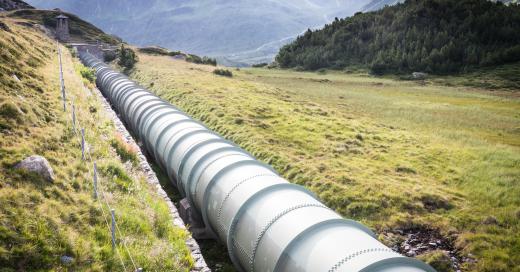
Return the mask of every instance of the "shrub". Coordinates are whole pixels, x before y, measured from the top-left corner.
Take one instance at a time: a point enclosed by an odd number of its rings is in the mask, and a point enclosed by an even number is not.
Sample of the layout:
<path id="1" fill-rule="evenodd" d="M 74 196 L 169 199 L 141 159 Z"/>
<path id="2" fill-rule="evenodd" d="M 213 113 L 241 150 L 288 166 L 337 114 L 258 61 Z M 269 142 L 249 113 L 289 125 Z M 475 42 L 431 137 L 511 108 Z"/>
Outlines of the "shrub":
<path id="1" fill-rule="evenodd" d="M 80 69 L 80 73 L 83 78 L 87 80 L 91 83 L 94 83 L 95 81 L 95 73 L 93 69 L 86 67 L 81 67 Z"/>
<path id="2" fill-rule="evenodd" d="M 125 67 L 126 71 L 132 69 L 137 61 L 137 57 L 135 53 L 132 49 L 128 48 L 126 48 L 122 43 L 120 51 L 119 52 L 119 58 L 118 65 Z"/>
<path id="3" fill-rule="evenodd" d="M 202 57 L 202 58 L 196 55 L 189 54 L 186 58 L 186 61 L 191 62 L 197 64 L 205 64 L 215 66 L 217 65 L 217 63 L 216 59 L 207 57 L 206 56 Z"/>
<path id="4" fill-rule="evenodd" d="M 105 62 L 111 62 L 116 59 L 117 55 L 116 52 L 112 51 L 105 51 L 103 57 Z"/>
<path id="5" fill-rule="evenodd" d="M 227 77 L 231 77 L 233 76 L 232 72 L 226 69 L 215 69 L 213 72 L 214 74 Z"/>
<path id="6" fill-rule="evenodd" d="M 255 68 L 260 68 L 268 66 L 268 63 L 259 63 L 257 64 L 253 64 L 252 67 Z"/>

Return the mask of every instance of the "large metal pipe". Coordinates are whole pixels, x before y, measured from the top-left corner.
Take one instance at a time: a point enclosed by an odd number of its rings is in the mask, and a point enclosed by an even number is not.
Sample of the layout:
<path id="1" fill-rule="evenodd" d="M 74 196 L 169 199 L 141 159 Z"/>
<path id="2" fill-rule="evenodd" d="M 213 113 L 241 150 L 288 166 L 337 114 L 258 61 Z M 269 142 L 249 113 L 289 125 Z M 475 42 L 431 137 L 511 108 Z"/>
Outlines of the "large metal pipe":
<path id="1" fill-rule="evenodd" d="M 431 267 L 417 260 L 405 257 L 393 251 L 377 240 L 373 232 L 356 221 L 345 219 L 324 205 L 310 192 L 303 187 L 290 183 L 280 176 L 269 166 L 258 161 L 247 152 L 221 137 L 171 104 L 161 99 L 109 67 L 88 53 L 80 52 L 80 58 L 86 65 L 95 69 L 99 88 L 159 165 L 167 172 L 171 180 L 203 220 L 207 232 L 212 233 L 227 245 L 229 256 L 239 271 L 350 271 L 419 272 L 434 271 Z"/>

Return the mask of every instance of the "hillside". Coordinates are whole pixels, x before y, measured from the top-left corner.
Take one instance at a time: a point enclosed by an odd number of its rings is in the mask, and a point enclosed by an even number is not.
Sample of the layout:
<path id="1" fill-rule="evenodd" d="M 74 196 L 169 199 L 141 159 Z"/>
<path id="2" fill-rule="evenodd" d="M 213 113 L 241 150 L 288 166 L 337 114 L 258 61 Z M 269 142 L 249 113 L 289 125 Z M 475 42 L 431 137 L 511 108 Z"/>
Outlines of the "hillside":
<path id="1" fill-rule="evenodd" d="M 11 11 L 11 10 L 22 9 L 34 9 L 34 7 L 28 4 L 21 0 L 0 0 L 0 10 Z"/>
<path id="2" fill-rule="evenodd" d="M 308 31 L 292 43 L 283 47 L 276 58 L 281 67 L 296 67 L 307 70 L 326 68 L 340 69 L 351 66 L 370 68 L 373 73 L 405 73 L 417 71 L 439 74 L 467 71 L 479 67 L 493 66 L 520 61 L 520 20 L 520 5 L 495 3 L 484 0 L 466 0 L 458 1 L 436 0 L 409 0 L 404 3 L 382 9 L 378 11 L 361 14 L 334 22 L 317 31 Z"/>
<path id="3" fill-rule="evenodd" d="M 39 8 L 53 9 L 57 7 L 78 15 L 101 27 L 105 32 L 114 34 L 133 44 L 140 46 L 159 45 L 175 51 L 179 50 L 199 55 L 228 57 L 237 62 L 254 62 L 259 55 L 272 61 L 280 46 L 264 53 L 265 45 L 273 44 L 290 38 L 294 38 L 310 27 L 321 27 L 335 17 L 343 17 L 351 15 L 361 7 L 365 1 L 349 0 L 310 0 L 306 1 L 294 0 L 261 1 L 249 0 L 221 1 L 207 0 L 195 1 L 179 0 L 175 1 L 161 0 L 148 1 L 134 0 L 125 1 L 105 0 L 30 0 L 28 2 Z"/>
<path id="4" fill-rule="evenodd" d="M 56 29 L 56 21 L 55 17 L 61 14 L 65 14 L 69 19 L 70 36 L 72 40 L 79 40 L 89 42 L 94 42 L 99 41 L 115 45 L 121 43 L 121 39 L 105 33 L 97 27 L 73 14 L 60 11 L 49 10 L 22 9 L 24 10 L 17 10 L 12 12 L 7 16 L 17 19 L 22 19 L 27 20 L 32 23 L 36 23 L 51 29 Z"/>
<path id="5" fill-rule="evenodd" d="M 373 0 L 361 8 L 361 11 L 366 12 L 371 11 L 375 11 L 384 8 L 385 6 L 389 6 L 404 2 L 406 0 Z M 494 2 L 501 2 L 507 4 L 514 3 L 518 3 L 518 0 L 491 0 Z"/>
<path id="6" fill-rule="evenodd" d="M 424 83 L 371 77 L 362 73 L 345 74 L 340 72 L 310 73 L 273 69 L 233 69 L 232 79 L 213 74 L 214 67 L 193 64 L 165 57 L 139 54 L 140 60 L 131 76 L 143 85 L 187 112 L 273 167 L 291 181 L 309 187 L 328 205 L 346 217 L 358 220 L 376 230 L 382 240 L 405 254 L 427 260 L 441 271 L 452 271 L 449 264 L 444 267 L 446 253 L 455 258 L 462 271 L 518 271 L 520 256 L 518 252 L 520 224 L 520 191 L 517 182 L 520 175 L 520 115 L 520 101 L 510 93 L 461 86 L 457 83 L 467 79 L 458 77 L 442 78 L 443 84 L 436 83 L 437 77 Z M 441 242 L 438 246 L 413 252 L 406 246 L 412 234 L 437 240 L 425 244 Z"/>
<path id="7" fill-rule="evenodd" d="M 63 67 L 68 103 L 74 103 L 78 122 L 75 130 L 72 126 L 70 104 L 64 114 L 61 99 L 57 42 L 46 36 L 36 21 L 29 21 L 11 16 L 7 18 L 0 17 L 0 238 L 0 271 L 133 271 L 137 265 L 147 270 L 189 271 L 194 262 L 185 243 L 188 233 L 184 230 L 174 226 L 167 204 L 146 181 L 146 176 L 135 163 L 136 157 L 135 150 L 124 142 L 94 91 L 89 71 L 76 60 L 64 46 L 60 45 L 63 56 Z M 54 173 L 54 180 L 15 166 L 30 155 L 45 156 Z M 109 207 L 114 209 L 118 228 L 116 236 L 116 251 L 111 246 Z M 94 199 L 92 160 L 98 163 L 98 200 Z M 88 159 L 82 160 L 79 127 L 85 129 Z"/>

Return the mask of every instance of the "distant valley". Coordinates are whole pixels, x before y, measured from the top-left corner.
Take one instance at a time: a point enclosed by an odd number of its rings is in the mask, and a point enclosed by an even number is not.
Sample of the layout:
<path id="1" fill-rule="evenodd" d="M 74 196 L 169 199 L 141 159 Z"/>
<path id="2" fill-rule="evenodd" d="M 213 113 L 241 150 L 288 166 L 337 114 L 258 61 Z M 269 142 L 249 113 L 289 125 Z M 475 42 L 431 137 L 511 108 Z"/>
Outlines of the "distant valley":
<path id="1" fill-rule="evenodd" d="M 216 57 L 220 64 L 231 66 L 244 66 L 256 63 L 272 61 L 282 46 L 292 41 L 308 29 L 317 29 L 333 21 L 335 17 L 344 18 L 360 11 L 366 12 L 380 9 L 387 5 L 393 5 L 403 0 L 315 0 L 269 0 L 265 1 L 243 0 L 234 1 L 212 0 L 189 1 L 185 0 L 153 0 L 147 1 L 131 0 L 127 1 L 107 0 L 31 0 L 26 1 L 38 8 L 50 9 L 57 8 L 73 13 L 95 24 L 106 32 L 116 35 L 133 44 L 140 46 L 158 45 L 173 50 L 179 50 L 201 55 Z M 502 2 L 514 2 L 518 0 L 505 0 Z"/>
<path id="2" fill-rule="evenodd" d="M 142 46 L 149 45 L 159 45 L 174 50 L 180 50 L 202 55 L 212 56 L 230 64 L 263 62 L 272 60 L 280 47 L 292 40 L 309 28 L 318 28 L 332 21 L 337 17 L 341 18 L 352 15 L 370 1 L 340 0 L 327 0 L 323 1 L 313 0 L 302 1 L 296 0 L 261 1 L 245 0 L 236 1 L 210 0 L 193 1 L 179 0 L 171 1 L 161 0 L 143 1 L 133 0 L 129 1 L 81 0 L 30 0 L 29 3 L 39 8 L 51 9 L 56 7 L 74 13 L 92 22 L 105 31 L 118 36 L 131 43 Z"/>

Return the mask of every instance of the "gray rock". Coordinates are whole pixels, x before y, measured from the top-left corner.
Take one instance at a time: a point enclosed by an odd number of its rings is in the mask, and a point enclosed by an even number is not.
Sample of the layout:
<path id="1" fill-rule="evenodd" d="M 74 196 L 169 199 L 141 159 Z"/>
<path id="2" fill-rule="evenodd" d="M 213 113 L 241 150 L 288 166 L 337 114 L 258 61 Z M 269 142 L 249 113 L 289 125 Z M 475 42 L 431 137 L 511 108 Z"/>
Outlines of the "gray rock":
<path id="1" fill-rule="evenodd" d="M 64 255 L 60 257 L 61 262 L 66 266 L 67 266 L 71 265 L 74 261 L 74 258 L 69 256 Z"/>
<path id="2" fill-rule="evenodd" d="M 413 78 L 416 79 L 424 79 L 426 78 L 428 74 L 427 73 L 419 72 L 413 72 L 412 75 Z"/>
<path id="3" fill-rule="evenodd" d="M 32 156 L 26 158 L 15 166 L 15 168 L 19 168 L 24 169 L 30 172 L 33 172 L 38 174 L 44 178 L 49 181 L 54 181 L 55 177 L 53 171 L 53 170 L 48 162 L 44 157 L 36 155 L 32 155 Z"/>

